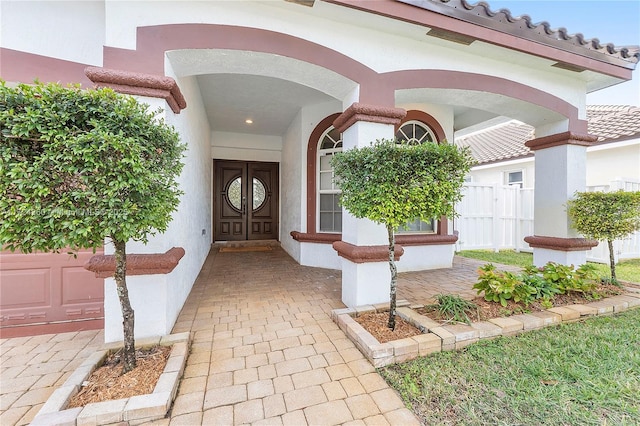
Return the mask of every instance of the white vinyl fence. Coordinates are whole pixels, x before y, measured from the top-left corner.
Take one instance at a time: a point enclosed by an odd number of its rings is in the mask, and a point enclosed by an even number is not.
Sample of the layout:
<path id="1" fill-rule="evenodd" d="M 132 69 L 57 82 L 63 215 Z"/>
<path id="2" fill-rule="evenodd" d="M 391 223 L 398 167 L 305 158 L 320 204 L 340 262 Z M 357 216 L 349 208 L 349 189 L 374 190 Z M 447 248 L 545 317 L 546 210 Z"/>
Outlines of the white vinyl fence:
<path id="1" fill-rule="evenodd" d="M 518 251 L 533 251 L 524 240 L 525 236 L 534 235 L 534 197 L 533 188 L 522 188 L 496 184 L 466 183 L 464 190 L 464 198 L 456 207 L 459 216 L 454 221 L 454 229 L 458 231 L 459 237 L 455 251 L 474 249 L 514 249 Z M 614 241 L 614 247 L 617 259 L 634 258 L 640 257 L 640 231 L 625 239 Z M 640 191 L 640 181 L 618 180 L 607 185 L 588 187 L 587 191 L 614 191 L 620 189 L 635 191 Z M 589 261 L 608 263 L 609 255 L 606 243 L 601 243 L 586 254 Z"/>

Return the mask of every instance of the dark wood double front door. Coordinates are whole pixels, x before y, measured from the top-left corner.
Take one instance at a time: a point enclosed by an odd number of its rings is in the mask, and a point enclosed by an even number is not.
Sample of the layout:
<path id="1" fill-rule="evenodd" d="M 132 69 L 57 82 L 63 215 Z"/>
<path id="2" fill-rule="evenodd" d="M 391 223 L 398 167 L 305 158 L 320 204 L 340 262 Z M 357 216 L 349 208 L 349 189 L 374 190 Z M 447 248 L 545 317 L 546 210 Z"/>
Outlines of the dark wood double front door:
<path id="1" fill-rule="evenodd" d="M 214 160 L 214 240 L 219 241 L 228 241 L 278 239 L 278 207 L 279 167 L 278 163 L 251 162 Z"/>

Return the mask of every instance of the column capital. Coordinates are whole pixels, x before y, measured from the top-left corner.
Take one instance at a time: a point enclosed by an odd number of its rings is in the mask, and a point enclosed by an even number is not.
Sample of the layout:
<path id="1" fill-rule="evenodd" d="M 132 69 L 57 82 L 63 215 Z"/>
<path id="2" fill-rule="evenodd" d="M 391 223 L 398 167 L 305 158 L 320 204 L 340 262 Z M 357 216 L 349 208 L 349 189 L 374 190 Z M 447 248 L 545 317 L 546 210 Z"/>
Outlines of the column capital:
<path id="1" fill-rule="evenodd" d="M 580 134 L 568 131 L 556 134 L 533 139 L 525 143 L 525 145 L 532 150 L 536 150 L 554 147 L 556 146 L 567 145 L 590 146 L 597 141 L 598 137 L 587 134 Z"/>
<path id="2" fill-rule="evenodd" d="M 361 264 L 359 263 L 382 262 L 389 261 L 389 245 L 363 246 L 358 246 L 342 241 L 335 241 L 332 246 L 338 253 L 338 255 L 354 263 Z M 404 250 L 402 246 L 395 243 L 394 260 L 397 261 L 404 254 Z"/>
<path id="3" fill-rule="evenodd" d="M 171 109 L 174 113 L 179 114 L 181 110 L 186 108 L 186 102 L 175 80 L 171 77 L 117 70 L 95 67 L 87 67 L 84 74 L 94 83 L 96 87 L 108 87 L 119 93 L 165 99 Z"/>
<path id="4" fill-rule="evenodd" d="M 402 119 L 406 116 L 407 112 L 403 108 L 386 107 L 364 104 L 356 102 L 354 103 L 335 119 L 333 123 L 334 127 L 341 133 L 350 127 L 355 123 L 359 121 L 364 121 L 374 123 L 389 124 L 394 126 L 400 123 Z"/>

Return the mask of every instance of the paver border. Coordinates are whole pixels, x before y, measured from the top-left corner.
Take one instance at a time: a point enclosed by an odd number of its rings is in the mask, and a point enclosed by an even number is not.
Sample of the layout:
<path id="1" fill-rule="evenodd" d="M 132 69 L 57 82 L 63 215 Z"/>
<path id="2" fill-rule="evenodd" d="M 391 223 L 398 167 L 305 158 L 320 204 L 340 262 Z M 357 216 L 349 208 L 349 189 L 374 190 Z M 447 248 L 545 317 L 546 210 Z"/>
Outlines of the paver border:
<path id="1" fill-rule="evenodd" d="M 65 409 L 71 397 L 77 393 L 84 382 L 96 368 L 100 366 L 109 354 L 122 347 L 121 342 L 105 345 L 99 350 L 88 357 L 69 377 L 62 386 L 56 389 L 44 404 L 31 423 L 34 426 L 72 426 L 101 425 L 125 422 L 130 425 L 136 425 L 163 418 L 166 416 L 177 393 L 179 381 L 183 374 L 186 364 L 191 338 L 190 332 L 169 335 L 152 338 L 136 339 L 136 346 L 141 348 L 159 345 L 172 347 L 167 363 L 152 393 L 114 400 L 88 404 L 86 406 L 69 409 Z"/>
<path id="2" fill-rule="evenodd" d="M 577 304 L 548 309 L 543 311 L 497 318 L 468 324 L 455 324 L 443 325 L 425 316 L 418 314 L 414 309 L 423 305 L 412 305 L 405 300 L 397 302 L 397 313 L 401 318 L 417 327 L 424 334 L 385 343 L 381 343 L 353 319 L 357 316 L 372 312 L 388 312 L 389 308 L 388 303 L 360 306 L 353 308 L 336 309 L 331 312 L 331 318 L 352 341 L 361 352 L 376 368 L 407 361 L 436 352 L 461 349 L 480 340 L 492 339 L 501 336 L 510 336 L 519 334 L 527 331 L 565 323 L 574 322 L 586 317 L 610 315 L 634 308 L 640 307 L 640 293 L 627 286 L 623 294 L 584 304 Z"/>

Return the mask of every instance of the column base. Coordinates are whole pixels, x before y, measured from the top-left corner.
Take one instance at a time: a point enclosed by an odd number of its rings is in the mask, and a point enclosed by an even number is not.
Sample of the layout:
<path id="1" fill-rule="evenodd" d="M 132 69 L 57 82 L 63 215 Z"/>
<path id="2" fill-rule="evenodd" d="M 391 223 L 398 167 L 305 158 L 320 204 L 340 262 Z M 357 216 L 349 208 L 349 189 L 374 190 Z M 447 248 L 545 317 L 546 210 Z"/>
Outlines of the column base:
<path id="1" fill-rule="evenodd" d="M 386 303 L 390 302 L 390 287 L 391 275 L 388 262 L 377 262 L 355 263 L 343 257 L 342 262 L 342 300 L 345 305 L 350 308 L 369 304 Z"/>
<path id="2" fill-rule="evenodd" d="M 342 301 L 350 308 L 368 304 L 384 303 L 390 301 L 390 287 L 391 275 L 389 264 L 388 246 L 381 245 L 371 246 L 359 246 L 341 241 L 337 241 L 332 244 L 334 249 L 342 259 Z M 395 249 L 395 261 L 397 262 L 405 251 L 400 245 L 396 244 Z"/>
<path id="3" fill-rule="evenodd" d="M 586 253 L 599 243 L 595 240 L 591 240 L 583 238 L 565 238 L 541 236 L 529 236 L 524 239 L 533 249 L 533 259 L 534 265 L 539 267 L 544 265 L 549 262 L 553 262 L 561 264 L 578 266 L 586 263 Z"/>

